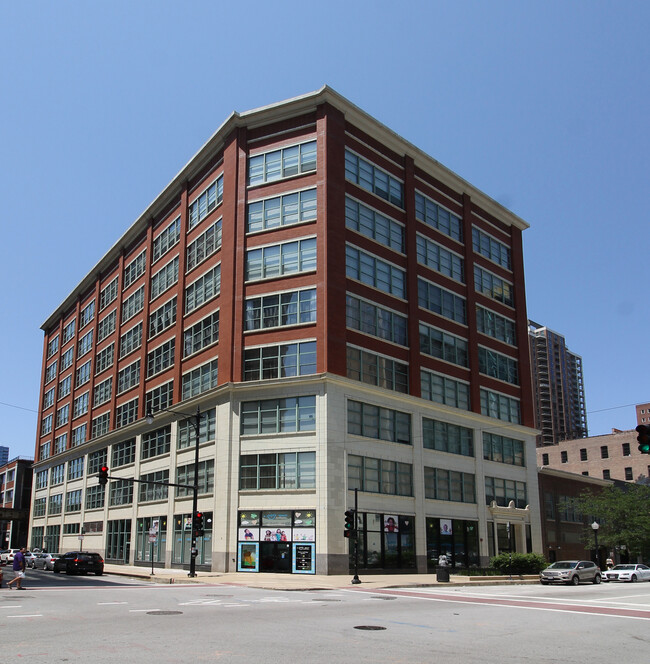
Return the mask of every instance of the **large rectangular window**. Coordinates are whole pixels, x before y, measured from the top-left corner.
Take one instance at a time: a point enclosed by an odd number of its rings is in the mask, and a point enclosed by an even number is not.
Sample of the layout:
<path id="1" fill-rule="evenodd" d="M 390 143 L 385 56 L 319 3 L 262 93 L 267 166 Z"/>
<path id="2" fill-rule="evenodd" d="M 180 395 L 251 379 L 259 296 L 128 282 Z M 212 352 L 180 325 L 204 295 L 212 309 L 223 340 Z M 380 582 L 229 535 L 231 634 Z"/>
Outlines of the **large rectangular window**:
<path id="1" fill-rule="evenodd" d="M 109 314 L 99 321 L 97 331 L 97 342 L 100 343 L 114 332 L 116 328 L 116 324 L 117 310 L 113 310 Z"/>
<path id="2" fill-rule="evenodd" d="M 473 227 L 472 232 L 473 250 L 477 253 L 487 258 L 509 270 L 511 269 L 511 253 L 509 247 L 491 236 L 475 227 Z"/>
<path id="3" fill-rule="evenodd" d="M 452 252 L 441 245 L 419 234 L 416 237 L 418 263 L 430 268 L 461 283 L 465 282 L 464 271 L 464 259 L 456 253 Z"/>
<path id="4" fill-rule="evenodd" d="M 462 324 L 466 324 L 467 320 L 466 311 L 466 303 L 465 298 L 442 288 L 421 278 L 418 278 L 418 305 L 422 308 Z"/>
<path id="5" fill-rule="evenodd" d="M 494 300 L 510 306 L 514 306 L 514 301 L 513 288 L 512 284 L 486 270 L 476 265 L 474 267 L 475 289 L 478 292 Z"/>
<path id="6" fill-rule="evenodd" d="M 351 229 L 371 238 L 395 251 L 404 252 L 404 229 L 402 225 L 378 212 L 351 198 L 346 196 L 346 226 Z"/>
<path id="7" fill-rule="evenodd" d="M 487 432 L 483 432 L 483 456 L 485 460 L 494 461 L 523 467 L 525 465 L 524 448 L 524 443 L 523 441 L 492 433 Z"/>
<path id="8" fill-rule="evenodd" d="M 349 399 L 347 413 L 348 433 L 402 444 L 412 444 L 411 435 L 411 415 L 403 412 Z"/>
<path id="9" fill-rule="evenodd" d="M 99 485 L 91 485 L 86 488 L 85 510 L 87 510 L 104 508 L 105 503 L 106 487 Z"/>
<path id="10" fill-rule="evenodd" d="M 80 358 L 91 350 L 93 346 L 93 331 L 92 329 L 80 339 L 78 343 L 78 352 L 77 356 Z"/>
<path id="11" fill-rule="evenodd" d="M 119 428 L 127 425 L 135 421 L 138 416 L 138 397 L 132 400 L 120 405 L 116 407 L 115 424 L 115 428 Z"/>
<path id="12" fill-rule="evenodd" d="M 369 191 L 399 207 L 404 208 L 403 184 L 398 179 L 346 148 L 345 157 L 345 173 L 346 179 Z"/>
<path id="13" fill-rule="evenodd" d="M 241 406 L 241 435 L 271 434 L 292 432 L 315 431 L 315 396 L 303 396 L 300 397 L 243 402 Z"/>
<path id="14" fill-rule="evenodd" d="M 170 453 L 171 431 L 171 424 L 151 432 L 142 435 L 141 450 L 141 459 L 143 460 Z"/>
<path id="15" fill-rule="evenodd" d="M 143 285 L 124 300 L 122 304 L 122 324 L 132 318 L 144 308 L 144 285 Z"/>
<path id="16" fill-rule="evenodd" d="M 92 419 L 91 432 L 91 437 L 95 438 L 108 433 L 109 429 L 109 421 L 110 413 L 106 412 Z"/>
<path id="17" fill-rule="evenodd" d="M 477 330 L 482 333 L 511 345 L 516 345 L 516 325 L 514 321 L 498 314 L 481 306 L 476 306 L 477 322 Z"/>
<path id="18" fill-rule="evenodd" d="M 429 449 L 472 457 L 474 456 L 473 430 L 459 425 L 427 418 L 423 418 L 422 422 L 423 432 L 423 444 L 424 448 Z"/>
<path id="19" fill-rule="evenodd" d="M 185 400 L 209 390 L 217 386 L 218 380 L 218 360 L 215 359 L 182 375 L 182 399 Z"/>
<path id="20" fill-rule="evenodd" d="M 457 502 L 472 503 L 476 503 L 475 486 L 475 475 L 468 473 L 438 468 L 424 467 L 425 493 L 425 498 L 430 499 Z"/>
<path id="21" fill-rule="evenodd" d="M 244 381 L 260 380 L 311 374 L 316 373 L 316 341 L 305 341 L 258 348 L 244 349 Z"/>
<path id="22" fill-rule="evenodd" d="M 315 488 L 315 452 L 293 452 L 289 453 L 277 453 L 244 455 L 240 456 L 240 490 L 266 490 L 311 489 Z"/>
<path id="23" fill-rule="evenodd" d="M 484 347 L 479 345 L 478 349 L 479 367 L 479 372 L 486 375 L 515 385 L 519 385 L 518 365 L 518 361 L 513 358 Z"/>
<path id="24" fill-rule="evenodd" d="M 142 343 L 142 330 L 143 328 L 142 321 L 135 326 L 120 336 L 120 359 L 124 357 L 140 347 Z"/>
<path id="25" fill-rule="evenodd" d="M 121 394 L 138 385 L 140 381 L 140 359 L 125 367 L 118 372 L 117 387 L 117 394 Z"/>
<path id="26" fill-rule="evenodd" d="M 146 250 L 143 250 L 140 254 L 127 265 L 126 265 L 124 269 L 123 290 L 125 290 L 141 276 L 143 275 L 146 267 Z"/>
<path id="27" fill-rule="evenodd" d="M 199 494 L 206 494 L 213 493 L 214 489 L 214 459 L 210 459 L 198 463 L 198 475 L 196 483 Z M 176 474 L 176 483 L 191 486 L 194 484 L 194 463 L 183 466 L 177 467 Z M 193 494 L 190 488 L 176 487 L 176 497 L 189 496 Z"/>
<path id="28" fill-rule="evenodd" d="M 114 359 L 114 352 L 115 346 L 114 341 L 101 351 L 97 353 L 96 359 L 95 370 L 96 375 L 100 373 L 113 365 Z"/>
<path id="29" fill-rule="evenodd" d="M 486 505 L 490 505 L 493 500 L 498 506 L 507 507 L 511 500 L 514 502 L 516 508 L 524 509 L 528 505 L 526 483 L 513 480 L 508 480 L 492 477 L 485 477 L 485 495 Z"/>
<path id="30" fill-rule="evenodd" d="M 155 412 L 169 408 L 173 402 L 173 379 L 151 390 L 146 393 L 145 412 Z"/>
<path id="31" fill-rule="evenodd" d="M 151 277 L 151 285 L 150 300 L 153 300 L 170 288 L 178 281 L 179 271 L 179 257 L 177 256 L 157 272 Z"/>
<path id="32" fill-rule="evenodd" d="M 111 481 L 109 489 L 109 506 L 116 506 L 129 505 L 133 503 L 133 483 L 127 480 L 114 480 L 116 481 Z"/>
<path id="33" fill-rule="evenodd" d="M 153 242 L 152 262 L 155 262 L 174 246 L 177 244 L 180 238 L 180 215 L 156 237 Z"/>
<path id="34" fill-rule="evenodd" d="M 212 183 L 189 205 L 188 212 L 188 230 L 192 229 L 212 212 L 223 200 L 223 175 L 221 175 Z"/>
<path id="35" fill-rule="evenodd" d="M 317 211 L 317 205 L 316 188 L 249 203 L 247 213 L 247 232 L 251 233 L 258 231 L 315 220 Z"/>
<path id="36" fill-rule="evenodd" d="M 196 442 L 196 437 L 195 418 L 181 420 L 178 425 L 177 449 L 180 450 L 195 446 Z M 201 414 L 199 429 L 199 444 L 215 440 L 216 422 L 216 411 L 212 409 Z"/>
<path id="37" fill-rule="evenodd" d="M 316 288 L 306 289 L 247 298 L 245 305 L 245 330 L 254 330 L 316 322 Z"/>
<path id="38" fill-rule="evenodd" d="M 404 393 L 408 393 L 408 365 L 387 357 L 368 352 L 348 345 L 347 350 L 347 377 L 355 380 Z"/>
<path id="39" fill-rule="evenodd" d="M 421 370 L 421 390 L 422 398 L 439 403 L 469 411 L 470 404 L 469 387 L 467 383 L 459 381 L 443 375 L 424 370 Z"/>
<path id="40" fill-rule="evenodd" d="M 246 281 L 252 281 L 276 277 L 296 273 L 316 270 L 316 238 L 307 238 L 300 240 L 248 250 L 246 254 Z"/>
<path id="41" fill-rule="evenodd" d="M 406 272 L 398 267 L 350 245 L 346 245 L 346 276 L 389 294 L 402 298 L 406 297 Z"/>
<path id="42" fill-rule="evenodd" d="M 216 311 L 184 331 L 183 335 L 184 347 L 184 357 L 187 357 L 219 341 L 219 311 Z"/>
<path id="43" fill-rule="evenodd" d="M 149 319 L 149 339 L 174 325 L 176 321 L 177 309 L 177 298 L 175 297 L 163 305 L 150 314 Z"/>
<path id="44" fill-rule="evenodd" d="M 394 461 L 348 454 L 348 490 L 358 489 L 361 491 L 394 495 L 413 496 L 413 478 L 412 465 Z"/>
<path id="45" fill-rule="evenodd" d="M 185 289 L 185 314 L 190 313 L 207 302 L 211 299 L 219 295 L 220 291 L 221 275 L 221 265 L 218 265 L 208 271 L 196 280 Z"/>
<path id="46" fill-rule="evenodd" d="M 118 467 L 130 464 L 135 461 L 135 438 L 120 443 L 114 444 L 112 448 L 112 467 Z"/>
<path id="47" fill-rule="evenodd" d="M 467 340 L 460 338 L 420 322 L 419 330 L 420 352 L 461 366 L 468 367 L 468 344 Z"/>
<path id="48" fill-rule="evenodd" d="M 186 270 L 188 271 L 192 269 L 218 250 L 221 246 L 222 240 L 222 220 L 219 219 L 187 246 L 187 253 Z"/>
<path id="49" fill-rule="evenodd" d="M 142 503 L 162 500 L 166 500 L 168 496 L 168 486 L 152 483 L 155 482 L 169 482 L 169 470 L 168 469 L 142 475 L 140 478 L 138 502 Z"/>
<path id="50" fill-rule="evenodd" d="M 518 424 L 520 423 L 520 403 L 518 399 L 511 397 L 485 389 L 480 389 L 481 403 L 481 413 L 487 416 Z"/>
<path id="51" fill-rule="evenodd" d="M 407 335 L 407 318 L 397 313 L 373 303 L 348 294 L 346 298 L 346 321 L 347 327 L 404 346 L 408 346 Z"/>
<path id="52" fill-rule="evenodd" d="M 462 241 L 462 222 L 459 216 L 442 207 L 431 199 L 416 191 L 415 196 L 415 215 L 417 219 L 458 241 Z"/>
<path id="53" fill-rule="evenodd" d="M 313 140 L 308 142 L 252 156 L 248 160 L 248 184 L 252 186 L 270 182 L 316 170 L 317 142 Z"/>
<path id="54" fill-rule="evenodd" d="M 173 365 L 174 361 L 175 347 L 175 339 L 173 338 L 162 344 L 155 349 L 149 352 L 147 356 L 147 379 L 163 371 Z"/>

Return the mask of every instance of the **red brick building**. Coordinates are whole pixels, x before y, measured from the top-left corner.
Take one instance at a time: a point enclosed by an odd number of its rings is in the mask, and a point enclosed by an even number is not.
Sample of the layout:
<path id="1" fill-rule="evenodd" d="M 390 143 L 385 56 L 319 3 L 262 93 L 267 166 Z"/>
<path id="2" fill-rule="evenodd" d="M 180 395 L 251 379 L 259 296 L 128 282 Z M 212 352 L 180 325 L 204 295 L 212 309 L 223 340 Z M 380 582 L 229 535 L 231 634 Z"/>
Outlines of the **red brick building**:
<path id="1" fill-rule="evenodd" d="M 116 478 L 139 477 L 181 483 L 193 475 L 193 432 L 184 415 L 201 409 L 200 509 L 209 517 L 197 563 L 211 569 L 341 572 L 348 569 L 347 544 L 342 537 L 343 513 L 358 488 L 363 568 L 426 570 L 442 551 L 459 567 L 483 562 L 498 549 L 507 522 L 515 523 L 518 551 L 540 547 L 540 536 L 522 240 L 525 222 L 326 86 L 317 92 L 245 113 L 234 112 L 44 323 L 43 371 L 31 545 L 44 540 L 49 548 L 70 549 L 83 529 L 88 547 L 102 551 L 108 560 L 149 564 L 148 532 L 154 526 L 160 534 L 153 555 L 157 565 L 188 564 L 188 492 L 131 485 Z M 96 472 L 106 462 L 112 478 L 107 494 L 97 486 Z M 143 418 L 149 408 L 158 413 L 152 426 Z"/>

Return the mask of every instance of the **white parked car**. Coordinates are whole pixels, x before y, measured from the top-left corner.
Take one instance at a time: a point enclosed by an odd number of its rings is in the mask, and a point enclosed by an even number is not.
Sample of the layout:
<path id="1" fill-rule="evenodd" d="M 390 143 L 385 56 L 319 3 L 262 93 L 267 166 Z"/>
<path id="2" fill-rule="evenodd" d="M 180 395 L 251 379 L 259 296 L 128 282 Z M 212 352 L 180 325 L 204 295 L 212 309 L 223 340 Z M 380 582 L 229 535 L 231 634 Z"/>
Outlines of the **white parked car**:
<path id="1" fill-rule="evenodd" d="M 54 560 L 58 559 L 60 554 L 56 553 L 41 553 L 36 555 L 31 568 L 49 570 L 53 570 Z"/>
<path id="2" fill-rule="evenodd" d="M 618 564 L 605 573 L 608 581 L 626 581 L 631 582 L 646 581 L 650 581 L 650 567 L 643 564 Z"/>

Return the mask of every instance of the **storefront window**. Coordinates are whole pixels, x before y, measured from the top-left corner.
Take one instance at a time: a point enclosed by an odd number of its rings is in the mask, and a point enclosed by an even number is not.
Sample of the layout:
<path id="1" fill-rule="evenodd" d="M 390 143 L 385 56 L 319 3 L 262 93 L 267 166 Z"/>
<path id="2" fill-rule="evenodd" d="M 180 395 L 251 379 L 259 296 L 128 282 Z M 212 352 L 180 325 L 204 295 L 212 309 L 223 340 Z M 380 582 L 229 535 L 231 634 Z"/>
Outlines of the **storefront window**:
<path id="1" fill-rule="evenodd" d="M 153 563 L 164 563 L 167 537 L 167 518 L 163 516 L 158 517 L 151 517 L 141 518 L 137 520 L 135 561 L 152 563 L 152 551 L 153 553 Z M 156 538 L 156 542 L 150 542 L 150 533 L 155 533 Z"/>
<path id="2" fill-rule="evenodd" d="M 435 569 L 442 555 L 446 556 L 448 565 L 455 568 L 478 567 L 480 560 L 479 555 L 478 522 L 470 521 L 435 518 L 426 518 L 427 544 L 427 563 L 430 570 Z"/>
<path id="3" fill-rule="evenodd" d="M 414 517 L 394 514 L 369 513 L 358 515 L 359 540 L 358 545 L 359 568 L 372 569 L 410 569 L 415 568 L 415 552 Z M 350 569 L 354 569 L 354 542 L 350 540 L 349 558 L 350 564 Z"/>
<path id="4" fill-rule="evenodd" d="M 191 559 L 192 523 L 192 516 L 190 512 L 182 515 L 175 515 L 174 520 L 174 538 L 172 552 L 172 564 L 179 565 L 189 564 Z M 197 538 L 196 543 L 198 554 L 196 560 L 196 564 L 209 566 L 212 562 L 212 546 L 213 516 L 212 512 L 204 512 L 204 524 L 205 530 L 203 535 Z"/>

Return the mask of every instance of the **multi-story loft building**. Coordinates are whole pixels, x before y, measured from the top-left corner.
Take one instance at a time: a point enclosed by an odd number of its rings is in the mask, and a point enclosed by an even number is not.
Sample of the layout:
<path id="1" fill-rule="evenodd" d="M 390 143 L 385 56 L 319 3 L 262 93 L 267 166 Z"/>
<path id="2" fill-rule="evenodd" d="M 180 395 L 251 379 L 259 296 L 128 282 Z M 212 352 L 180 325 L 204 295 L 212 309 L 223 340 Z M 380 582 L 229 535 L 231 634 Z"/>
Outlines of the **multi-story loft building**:
<path id="1" fill-rule="evenodd" d="M 46 321 L 31 543 L 62 551 L 76 548 L 82 531 L 85 549 L 101 551 L 109 561 L 187 567 L 190 555 L 192 492 L 185 488 L 133 482 L 128 479 L 194 484 L 195 411 L 202 415 L 197 483 L 206 530 L 198 542 L 197 569 L 341 573 L 349 571 L 348 539 L 343 538 L 344 515 L 357 490 L 361 569 L 427 571 L 444 551 L 456 567 L 482 564 L 503 545 L 510 522 L 517 551 L 541 550 L 541 540 L 521 235 L 527 224 L 326 86 L 317 92 L 245 113 L 233 113 Z M 98 484 L 97 472 L 106 463 L 111 481 L 106 489 Z"/>
<path id="2" fill-rule="evenodd" d="M 6 465 L 4 464 L 8 463 L 9 457 L 9 448 L 5 446 L 0 446 L 0 467 Z"/>
<path id="3" fill-rule="evenodd" d="M 641 453 L 638 449 L 637 434 L 636 430 L 624 430 L 612 429 L 612 433 L 580 439 L 562 441 L 557 446 L 538 448 L 537 453 L 538 465 L 577 474 L 608 480 L 650 484 L 650 457 Z"/>
<path id="4" fill-rule="evenodd" d="M 32 470 L 33 460 L 21 457 L 17 457 L 0 464 L 0 548 L 18 548 L 27 544 L 29 523 L 30 503 L 32 492 Z"/>
<path id="5" fill-rule="evenodd" d="M 532 369 L 536 427 L 542 431 L 537 441 L 538 446 L 553 445 L 563 440 L 581 438 L 588 436 L 582 361 L 581 357 L 571 352 L 567 347 L 563 336 L 539 324 L 529 321 L 530 351 Z"/>
<path id="6" fill-rule="evenodd" d="M 635 406 L 637 425 L 646 425 L 650 424 L 650 403 L 646 403 L 638 404 Z"/>

